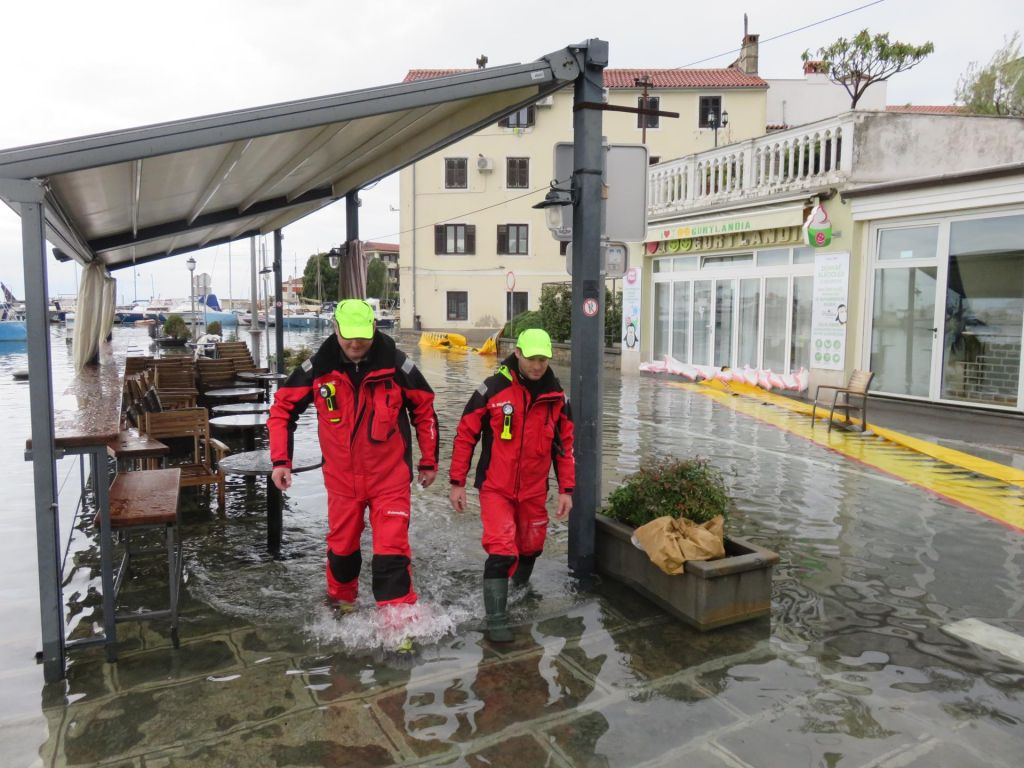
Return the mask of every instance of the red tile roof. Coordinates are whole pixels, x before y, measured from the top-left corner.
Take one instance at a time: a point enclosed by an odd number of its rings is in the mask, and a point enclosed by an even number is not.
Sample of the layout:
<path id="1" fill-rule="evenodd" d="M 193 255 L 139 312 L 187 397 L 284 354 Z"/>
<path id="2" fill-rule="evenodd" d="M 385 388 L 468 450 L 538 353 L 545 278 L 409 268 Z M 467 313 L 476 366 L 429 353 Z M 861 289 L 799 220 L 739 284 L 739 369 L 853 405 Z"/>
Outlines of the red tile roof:
<path id="1" fill-rule="evenodd" d="M 604 85 L 609 88 L 637 89 L 635 79 L 644 76 L 649 76 L 655 89 L 756 88 L 768 88 L 768 83 L 756 75 L 749 75 L 735 68 L 697 69 L 676 68 L 663 70 L 653 69 L 605 69 L 604 74 Z"/>
<path id="2" fill-rule="evenodd" d="M 736 68 L 721 68 L 717 69 L 604 69 L 604 84 L 606 88 L 640 90 L 635 83 L 635 79 L 642 76 L 650 76 L 654 89 L 711 89 L 734 88 L 767 88 L 769 83 L 755 75 L 749 75 Z M 471 69 L 416 69 L 408 72 L 403 82 L 412 82 L 475 71 Z"/>
<path id="3" fill-rule="evenodd" d="M 941 114 L 969 114 L 967 107 L 958 105 L 886 105 L 886 111 L 900 113 L 918 113 Z"/>
<path id="4" fill-rule="evenodd" d="M 362 243 L 362 248 L 364 251 L 368 250 L 395 253 L 399 253 L 399 245 L 394 243 L 372 242 L 368 241 Z"/>

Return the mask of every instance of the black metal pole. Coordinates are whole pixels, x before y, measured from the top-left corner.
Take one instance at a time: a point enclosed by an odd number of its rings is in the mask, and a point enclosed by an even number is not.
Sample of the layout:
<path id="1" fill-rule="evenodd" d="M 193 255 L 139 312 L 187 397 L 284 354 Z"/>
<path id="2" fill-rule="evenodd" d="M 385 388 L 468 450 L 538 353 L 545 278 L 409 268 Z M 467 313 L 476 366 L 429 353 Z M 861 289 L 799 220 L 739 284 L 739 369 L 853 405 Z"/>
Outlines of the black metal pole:
<path id="1" fill-rule="evenodd" d="M 359 220 L 358 211 L 360 203 L 357 190 L 346 194 L 346 239 L 349 244 L 346 257 L 350 264 L 342 263 L 339 269 L 342 270 L 348 267 L 350 277 L 355 277 L 357 268 L 361 273 L 363 264 L 353 264 L 352 259 L 359 258 L 358 248 L 353 245 L 359 238 Z M 362 295 L 358 296 L 347 296 L 343 298 L 365 298 L 365 274 L 361 282 L 363 286 Z M 357 293 L 358 285 L 350 285 L 350 292 Z M 342 275 L 339 271 L 339 280 Z"/>
<path id="2" fill-rule="evenodd" d="M 579 47 L 577 55 L 581 73 L 576 81 L 574 94 L 573 247 L 572 255 L 573 299 L 571 326 L 571 400 L 575 426 L 576 485 L 569 527 L 569 567 L 575 577 L 586 580 L 593 573 L 595 515 L 600 503 L 601 473 L 601 407 L 603 390 L 601 357 L 603 353 L 604 294 L 600 271 L 601 212 L 602 196 L 602 115 L 601 110 L 579 106 L 584 103 L 599 104 L 602 99 L 604 69 L 608 61 L 608 43 L 592 38 Z"/>
<path id="3" fill-rule="evenodd" d="M 278 373 L 284 373 L 283 310 L 282 299 L 283 295 L 282 274 L 282 245 L 283 237 L 280 229 L 275 229 L 274 234 L 274 259 L 273 264 L 275 299 L 275 339 L 276 369 Z"/>

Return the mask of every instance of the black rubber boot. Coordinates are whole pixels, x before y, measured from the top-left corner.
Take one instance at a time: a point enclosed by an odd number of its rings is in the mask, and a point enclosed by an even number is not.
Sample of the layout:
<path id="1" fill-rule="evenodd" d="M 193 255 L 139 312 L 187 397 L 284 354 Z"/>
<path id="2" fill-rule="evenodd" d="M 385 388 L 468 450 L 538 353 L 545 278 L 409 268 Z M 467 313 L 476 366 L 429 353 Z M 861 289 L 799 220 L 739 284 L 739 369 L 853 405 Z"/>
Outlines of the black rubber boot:
<path id="1" fill-rule="evenodd" d="M 512 642 L 514 638 L 508 626 L 507 601 L 508 593 L 508 578 L 490 578 L 483 580 L 483 590 L 486 619 L 486 636 L 489 641 L 496 643 L 505 643 Z"/>
<path id="2" fill-rule="evenodd" d="M 515 572 L 512 577 L 512 582 L 513 586 L 521 588 L 527 585 L 532 574 L 537 558 L 537 556 L 525 556 L 521 555 L 518 559 L 518 564 Z"/>

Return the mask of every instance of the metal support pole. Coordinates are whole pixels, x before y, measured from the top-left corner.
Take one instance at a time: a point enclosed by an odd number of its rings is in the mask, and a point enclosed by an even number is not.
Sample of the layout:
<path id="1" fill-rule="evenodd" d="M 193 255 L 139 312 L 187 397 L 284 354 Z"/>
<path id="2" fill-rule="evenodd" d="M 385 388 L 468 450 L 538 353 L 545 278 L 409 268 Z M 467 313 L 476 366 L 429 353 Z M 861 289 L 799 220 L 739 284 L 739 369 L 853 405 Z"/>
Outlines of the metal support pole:
<path id="1" fill-rule="evenodd" d="M 282 275 L 282 257 L 283 237 L 280 229 L 275 229 L 274 234 L 274 257 L 273 264 L 275 299 L 275 339 L 276 369 L 278 373 L 284 373 L 284 350 L 283 333 L 284 327 L 282 298 L 283 294 Z"/>
<path id="2" fill-rule="evenodd" d="M 250 240 L 250 256 L 251 264 L 250 268 L 251 296 L 250 308 L 251 318 L 250 328 L 251 346 L 256 367 L 261 367 L 260 352 L 260 335 L 258 319 L 258 300 L 256 244 L 255 235 Z"/>
<path id="3" fill-rule="evenodd" d="M 574 110 L 573 232 L 572 273 L 573 277 L 571 331 L 571 394 L 575 431 L 576 483 L 569 527 L 569 567 L 576 578 L 587 580 L 594 570 L 595 515 L 600 503 L 601 475 L 601 422 L 603 387 L 602 371 L 603 333 L 605 312 L 603 282 L 600 272 L 602 177 L 602 111 L 586 107 Z M 581 73 L 575 82 L 574 105 L 601 103 L 604 71 L 608 61 L 608 45 L 606 41 L 591 38 L 576 51 Z"/>
<path id="4" fill-rule="evenodd" d="M 27 314 L 29 382 L 38 572 L 44 677 L 48 683 L 63 679 L 66 670 L 61 565 L 61 558 L 54 437 L 51 356 L 49 329 L 43 198 L 42 186 L 35 182 L 23 182 L 21 200 L 22 240 Z"/>
<path id="5" fill-rule="evenodd" d="M 362 295 L 349 295 L 342 298 L 365 298 L 365 287 L 366 279 L 363 273 L 361 281 L 356 276 L 361 273 L 364 268 L 354 243 L 359 240 L 359 217 L 358 212 L 360 203 L 357 190 L 346 194 L 346 239 L 349 245 L 346 258 L 348 263 L 341 263 L 341 270 L 347 269 L 350 278 L 355 279 L 355 285 L 349 285 L 349 293 L 361 293 L 358 289 L 360 281 L 363 287 Z"/>

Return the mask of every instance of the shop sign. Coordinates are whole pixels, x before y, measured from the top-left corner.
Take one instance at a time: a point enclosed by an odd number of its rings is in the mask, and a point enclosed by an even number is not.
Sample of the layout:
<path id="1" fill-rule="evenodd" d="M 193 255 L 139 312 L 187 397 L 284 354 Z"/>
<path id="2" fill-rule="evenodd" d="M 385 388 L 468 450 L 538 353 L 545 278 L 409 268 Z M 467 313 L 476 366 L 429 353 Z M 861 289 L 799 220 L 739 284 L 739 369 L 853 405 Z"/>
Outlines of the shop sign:
<path id="1" fill-rule="evenodd" d="M 622 351 L 628 351 L 639 352 L 640 338 L 640 318 L 642 294 L 641 287 L 641 269 L 637 267 L 630 267 L 625 274 L 622 303 Z"/>
<path id="2" fill-rule="evenodd" d="M 819 204 L 812 208 L 803 226 L 804 240 L 807 245 L 816 248 L 826 247 L 832 243 L 832 227 L 830 219 L 823 206 Z"/>
<path id="3" fill-rule="evenodd" d="M 811 368 L 837 370 L 845 370 L 847 313 L 849 274 L 849 253 L 816 253 L 815 258 L 811 337 Z"/>
<path id="4" fill-rule="evenodd" d="M 679 238 L 645 243 L 648 255 L 669 255 L 694 251 L 746 248 L 792 244 L 800 242 L 803 234 L 799 225 L 729 234 Z"/>

